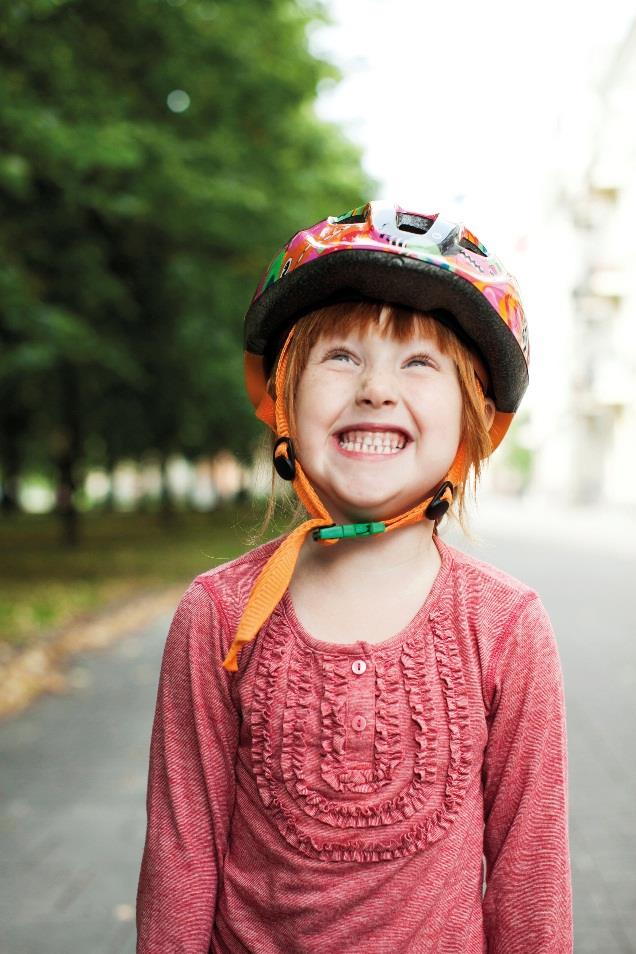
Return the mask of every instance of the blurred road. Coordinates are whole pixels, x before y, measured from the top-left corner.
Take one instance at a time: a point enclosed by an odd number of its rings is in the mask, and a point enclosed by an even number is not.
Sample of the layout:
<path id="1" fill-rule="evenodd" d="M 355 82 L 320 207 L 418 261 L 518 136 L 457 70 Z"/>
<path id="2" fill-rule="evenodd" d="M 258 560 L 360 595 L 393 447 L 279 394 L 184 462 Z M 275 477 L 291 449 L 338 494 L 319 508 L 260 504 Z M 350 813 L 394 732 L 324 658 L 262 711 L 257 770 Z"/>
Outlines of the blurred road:
<path id="1" fill-rule="evenodd" d="M 45 696 L 24 713 L 0 726 L 1 793 L 0 846 L 6 883 L 0 903 L 0 954 L 133 954 L 135 945 L 134 903 L 145 828 L 145 794 L 148 748 L 160 660 L 171 614 L 103 653 L 82 654 L 73 659 L 75 690 L 68 696 Z M 460 545 L 536 587 L 548 609 L 559 641 L 568 705 L 571 839 L 575 900 L 576 954 L 636 954 L 636 761 L 634 757 L 634 696 L 636 692 L 636 662 L 633 593 L 636 586 L 636 532 L 618 516 L 573 514 L 570 524 L 537 510 L 487 504 L 474 526 L 482 532 L 481 542 Z M 449 542 L 459 543 L 457 534 L 448 534 Z"/>

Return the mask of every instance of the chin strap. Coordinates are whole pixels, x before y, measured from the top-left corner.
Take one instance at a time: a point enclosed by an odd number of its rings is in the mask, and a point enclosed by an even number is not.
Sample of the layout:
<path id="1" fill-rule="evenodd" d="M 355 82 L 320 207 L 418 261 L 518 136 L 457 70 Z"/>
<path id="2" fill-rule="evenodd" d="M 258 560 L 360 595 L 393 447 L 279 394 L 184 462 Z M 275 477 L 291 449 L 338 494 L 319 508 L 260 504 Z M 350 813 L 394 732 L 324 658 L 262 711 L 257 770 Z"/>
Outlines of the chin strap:
<path id="1" fill-rule="evenodd" d="M 238 672 L 238 655 L 245 644 L 251 642 L 281 599 L 291 580 L 302 545 L 310 531 L 320 545 L 335 545 L 342 539 L 388 532 L 420 521 L 425 518 L 439 521 L 453 501 L 454 488 L 464 474 L 465 458 L 464 441 L 460 442 L 455 459 L 445 479 L 432 495 L 401 515 L 382 521 L 357 524 L 336 525 L 305 474 L 299 460 L 295 458 L 284 407 L 283 396 L 288 350 L 295 328 L 291 328 L 280 355 L 276 374 L 275 431 L 278 435 L 274 452 L 274 465 L 281 476 L 291 481 L 296 494 L 312 518 L 306 521 L 289 533 L 263 566 L 252 588 L 232 643 L 222 665 L 229 672 Z M 261 410 L 259 416 L 272 427 L 269 417 Z"/>

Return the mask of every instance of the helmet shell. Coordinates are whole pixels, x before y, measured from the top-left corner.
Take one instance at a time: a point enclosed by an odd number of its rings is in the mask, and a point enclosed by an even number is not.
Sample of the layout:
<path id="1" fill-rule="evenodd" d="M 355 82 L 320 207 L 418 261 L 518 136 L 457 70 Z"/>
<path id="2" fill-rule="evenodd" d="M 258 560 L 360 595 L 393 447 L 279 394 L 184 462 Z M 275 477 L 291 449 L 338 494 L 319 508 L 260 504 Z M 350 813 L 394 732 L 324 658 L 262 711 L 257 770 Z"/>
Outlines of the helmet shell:
<path id="1" fill-rule="evenodd" d="M 331 302 L 368 298 L 430 312 L 451 326 L 486 365 L 491 379 L 491 392 L 499 415 L 492 433 L 494 447 L 500 442 L 528 385 L 529 345 L 527 325 L 516 280 L 465 225 L 448 220 L 439 213 L 428 214 L 412 212 L 385 201 L 374 201 L 338 216 L 333 216 L 295 234 L 275 256 L 259 283 L 245 317 L 246 384 L 255 407 L 261 400 L 269 370 L 290 326 L 305 313 Z"/>

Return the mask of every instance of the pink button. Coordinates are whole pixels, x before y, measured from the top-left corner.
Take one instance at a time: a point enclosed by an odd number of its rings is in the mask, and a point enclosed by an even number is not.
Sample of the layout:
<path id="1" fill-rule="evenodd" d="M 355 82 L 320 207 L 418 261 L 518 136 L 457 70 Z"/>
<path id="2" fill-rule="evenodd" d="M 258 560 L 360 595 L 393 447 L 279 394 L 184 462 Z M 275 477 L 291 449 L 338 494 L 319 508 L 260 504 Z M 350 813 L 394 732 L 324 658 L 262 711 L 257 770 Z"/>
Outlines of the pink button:
<path id="1" fill-rule="evenodd" d="M 364 660 L 357 660 L 353 662 L 352 667 L 353 672 L 357 674 L 361 674 L 366 671 L 367 665 Z"/>
<path id="2" fill-rule="evenodd" d="M 357 731 L 363 731 L 367 724 L 367 720 L 363 716 L 359 715 L 353 718 L 352 723 L 353 728 Z"/>

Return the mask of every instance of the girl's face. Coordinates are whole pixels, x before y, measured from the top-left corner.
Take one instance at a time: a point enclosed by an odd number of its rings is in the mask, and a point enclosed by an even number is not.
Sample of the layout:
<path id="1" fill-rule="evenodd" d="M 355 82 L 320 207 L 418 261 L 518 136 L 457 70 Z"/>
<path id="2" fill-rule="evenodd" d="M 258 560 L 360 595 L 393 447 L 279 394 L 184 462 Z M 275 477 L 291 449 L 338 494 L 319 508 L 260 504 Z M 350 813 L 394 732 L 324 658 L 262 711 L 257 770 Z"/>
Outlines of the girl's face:
<path id="1" fill-rule="evenodd" d="M 404 343 L 382 335 L 382 329 L 373 324 L 363 332 L 334 333 L 314 344 L 298 385 L 295 404 L 296 427 L 295 446 L 305 472 L 336 522 L 362 521 L 389 518 L 407 510 L 426 497 L 445 476 L 454 460 L 461 434 L 462 397 L 456 365 L 452 359 L 441 352 L 433 339 L 418 332 Z"/>

